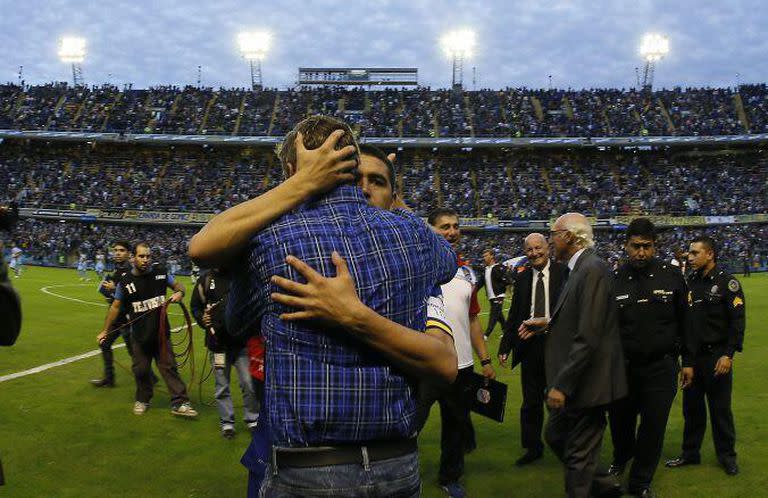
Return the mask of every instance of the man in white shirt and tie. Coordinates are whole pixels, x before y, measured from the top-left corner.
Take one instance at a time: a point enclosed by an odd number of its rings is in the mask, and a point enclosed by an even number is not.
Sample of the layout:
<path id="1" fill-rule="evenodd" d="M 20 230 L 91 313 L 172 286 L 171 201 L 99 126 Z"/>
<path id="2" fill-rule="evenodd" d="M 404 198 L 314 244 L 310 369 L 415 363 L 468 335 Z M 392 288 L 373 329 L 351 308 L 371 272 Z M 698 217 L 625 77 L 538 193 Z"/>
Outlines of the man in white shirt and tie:
<path id="1" fill-rule="evenodd" d="M 512 352 L 512 368 L 521 362 L 521 383 L 523 399 L 520 411 L 521 443 L 526 451 L 515 463 L 519 466 L 527 465 L 543 457 L 544 445 L 542 441 L 546 379 L 544 363 L 544 336 L 539 336 L 527 341 L 521 341 L 518 335 L 518 328 L 523 321 L 533 317 L 549 317 L 551 311 L 558 299 L 567 274 L 566 266 L 550 260 L 549 246 L 545 237 L 539 233 L 532 233 L 524 240 L 524 249 L 528 262 L 515 270 L 513 281 L 513 296 L 509 316 L 499 348 L 499 361 L 503 366 Z"/>

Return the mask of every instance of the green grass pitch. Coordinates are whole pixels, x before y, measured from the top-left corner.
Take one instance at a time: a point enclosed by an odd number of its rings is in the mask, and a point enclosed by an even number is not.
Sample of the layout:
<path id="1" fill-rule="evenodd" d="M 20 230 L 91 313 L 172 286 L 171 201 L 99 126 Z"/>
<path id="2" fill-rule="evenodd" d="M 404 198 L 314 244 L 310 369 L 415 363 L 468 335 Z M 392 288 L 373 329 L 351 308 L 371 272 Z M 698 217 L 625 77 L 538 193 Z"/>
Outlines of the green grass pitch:
<path id="1" fill-rule="evenodd" d="M 213 402 L 213 378 L 203 384 L 201 401 L 197 384 L 189 388 L 193 403 L 201 412 L 198 420 L 172 418 L 167 394 L 157 392 L 150 410 L 142 418 L 131 414 L 135 386 L 129 373 L 118 365 L 116 389 L 96 390 L 87 381 L 101 374 L 101 358 L 95 356 L 27 376 L 0 383 L 0 452 L 8 484 L 0 490 L 0 497 L 80 497 L 103 496 L 232 497 L 245 496 L 247 472 L 238 462 L 250 438 L 239 419 L 236 438 L 230 442 L 219 436 L 218 417 Z M 700 466 L 674 470 L 659 468 L 653 485 L 660 497 L 753 497 L 768 496 L 768 396 L 761 386 L 767 379 L 768 339 L 763 335 L 768 317 L 768 274 L 741 279 L 746 290 L 748 323 L 744 353 L 736 356 L 734 407 L 737 431 L 737 449 L 742 472 L 738 477 L 727 477 L 716 463 L 710 435 L 706 437 Z M 80 284 L 74 270 L 27 268 L 21 279 L 13 281 L 23 297 L 24 329 L 16 346 L 0 349 L 0 377 L 96 349 L 95 336 L 99 332 L 106 311 L 94 283 Z M 502 425 L 474 415 L 479 449 L 467 456 L 464 482 L 470 497 L 562 497 L 563 483 L 561 467 L 549 451 L 541 462 L 520 470 L 512 463 L 521 453 L 519 438 L 519 371 L 499 370 L 499 378 L 510 385 L 506 419 Z M 436 484 L 439 455 L 439 408 L 434 407 L 429 423 L 420 438 L 422 477 L 425 497 L 444 496 Z M 678 456 L 682 433 L 681 398 L 678 394 L 670 419 L 663 458 Z M 198 378 L 205 360 L 201 329 L 194 330 Z M 500 332 L 498 328 L 488 343 L 495 360 Z M 115 357 L 124 367 L 129 364 L 125 348 L 118 348 Z M 610 440 L 605 438 L 603 455 L 610 455 Z M 235 403 L 241 415 L 239 392 L 235 386 Z M 173 316 L 172 325 L 180 325 L 179 316 Z"/>

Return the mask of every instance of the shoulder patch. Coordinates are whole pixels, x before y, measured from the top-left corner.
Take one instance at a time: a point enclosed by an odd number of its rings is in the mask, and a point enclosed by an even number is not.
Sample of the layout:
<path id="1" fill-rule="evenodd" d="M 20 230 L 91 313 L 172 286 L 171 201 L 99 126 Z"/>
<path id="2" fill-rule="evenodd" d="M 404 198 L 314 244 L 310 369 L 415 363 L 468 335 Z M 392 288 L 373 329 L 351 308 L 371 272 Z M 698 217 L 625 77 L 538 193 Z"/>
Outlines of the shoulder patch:
<path id="1" fill-rule="evenodd" d="M 728 283 L 728 289 L 732 292 L 738 292 L 740 289 L 740 283 L 735 279 L 731 279 Z"/>

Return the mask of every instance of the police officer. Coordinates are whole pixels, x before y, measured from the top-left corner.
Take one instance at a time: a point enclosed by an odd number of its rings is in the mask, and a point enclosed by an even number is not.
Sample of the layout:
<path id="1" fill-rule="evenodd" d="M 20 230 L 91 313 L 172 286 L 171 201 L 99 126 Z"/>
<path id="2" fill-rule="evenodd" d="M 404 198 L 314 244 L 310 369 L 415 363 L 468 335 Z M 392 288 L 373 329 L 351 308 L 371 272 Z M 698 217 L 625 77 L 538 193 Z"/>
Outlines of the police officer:
<path id="1" fill-rule="evenodd" d="M 130 340 L 130 329 L 126 325 L 125 313 L 121 311 L 104 341 L 100 342 L 100 347 L 104 365 L 104 377 L 99 379 L 92 379 L 90 383 L 96 387 L 114 387 L 114 358 L 112 350 L 112 346 L 119 336 L 122 336 L 129 352 L 132 356 L 132 350 Z M 127 241 L 119 240 L 112 245 L 112 253 L 114 264 L 114 272 L 100 283 L 99 292 L 106 297 L 107 301 L 110 305 L 114 300 L 114 296 L 117 284 L 125 274 L 129 273 L 131 269 L 130 261 L 132 250 L 131 246 Z"/>
<path id="2" fill-rule="evenodd" d="M 636 218 L 627 227 L 625 248 L 629 260 L 616 270 L 616 300 L 629 389 L 628 396 L 612 405 L 609 410 L 610 429 L 614 448 L 613 462 L 608 473 L 620 476 L 629 460 L 633 460 L 627 488 L 630 494 L 645 497 L 654 496 L 650 485 L 661 455 L 667 421 L 677 389 L 678 355 L 683 352 L 683 381 L 686 386 L 692 373 L 691 359 L 686 350 L 687 332 L 688 290 L 681 272 L 675 267 L 656 258 L 656 234 L 654 224 L 646 218 Z"/>
<path id="3" fill-rule="evenodd" d="M 694 362 L 694 381 L 683 395 L 684 434 L 681 456 L 666 463 L 668 468 L 700 463 L 700 450 L 706 428 L 707 417 L 705 399 L 709 407 L 714 444 L 718 460 L 728 475 L 739 474 L 735 449 L 735 429 L 731 406 L 733 379 L 733 358 L 736 351 L 742 352 L 745 324 L 745 301 L 740 282 L 716 264 L 717 256 L 715 243 L 709 236 L 695 238 L 690 245 L 689 259 L 693 272 L 689 279 L 692 346 L 696 352 Z"/>

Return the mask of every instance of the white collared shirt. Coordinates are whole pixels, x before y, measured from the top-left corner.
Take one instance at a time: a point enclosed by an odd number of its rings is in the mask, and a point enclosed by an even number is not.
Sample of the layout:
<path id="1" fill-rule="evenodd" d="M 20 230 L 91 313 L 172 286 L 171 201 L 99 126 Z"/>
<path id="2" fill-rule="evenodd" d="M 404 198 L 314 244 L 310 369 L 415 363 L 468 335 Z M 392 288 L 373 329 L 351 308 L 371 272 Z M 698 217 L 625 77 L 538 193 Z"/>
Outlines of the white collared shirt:
<path id="1" fill-rule="evenodd" d="M 545 267 L 540 271 L 532 267 L 532 279 L 530 317 L 533 317 L 536 305 L 536 288 L 538 281 L 539 275 L 541 272 L 544 288 L 545 301 L 544 305 L 545 311 L 545 315 L 548 319 L 550 316 L 550 296 L 549 292 L 550 274 L 550 261 L 547 261 Z"/>
<path id="2" fill-rule="evenodd" d="M 570 271 L 574 271 L 573 270 L 581 254 L 584 252 L 585 248 L 583 248 L 579 250 L 569 259 L 568 264 L 568 266 Z"/>

